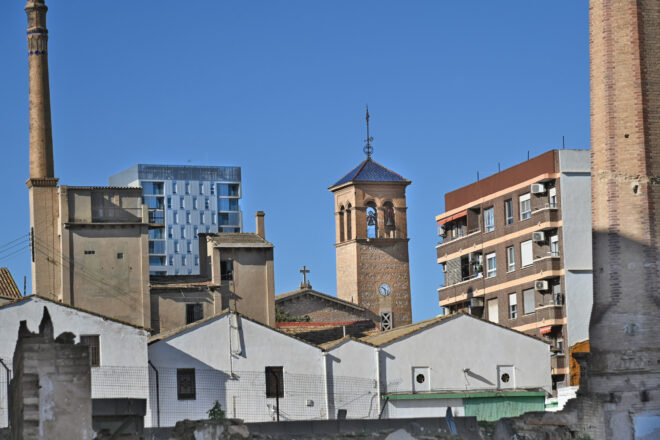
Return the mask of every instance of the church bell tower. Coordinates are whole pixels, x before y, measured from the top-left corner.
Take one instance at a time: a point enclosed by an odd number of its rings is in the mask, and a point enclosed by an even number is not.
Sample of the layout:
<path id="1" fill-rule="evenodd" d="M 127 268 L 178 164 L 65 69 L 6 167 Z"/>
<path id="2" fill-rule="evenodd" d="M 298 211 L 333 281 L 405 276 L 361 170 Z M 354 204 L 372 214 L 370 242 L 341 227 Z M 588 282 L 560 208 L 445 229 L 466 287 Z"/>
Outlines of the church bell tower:
<path id="1" fill-rule="evenodd" d="M 328 189 L 334 194 L 336 226 L 336 245 L 337 285 L 338 297 L 364 307 L 373 313 L 372 317 L 383 330 L 412 323 L 406 209 L 406 188 L 411 182 L 395 172 L 379 164 L 372 159 L 373 149 L 369 135 L 369 115 L 367 110 L 367 142 L 364 149 L 367 158 Z"/>

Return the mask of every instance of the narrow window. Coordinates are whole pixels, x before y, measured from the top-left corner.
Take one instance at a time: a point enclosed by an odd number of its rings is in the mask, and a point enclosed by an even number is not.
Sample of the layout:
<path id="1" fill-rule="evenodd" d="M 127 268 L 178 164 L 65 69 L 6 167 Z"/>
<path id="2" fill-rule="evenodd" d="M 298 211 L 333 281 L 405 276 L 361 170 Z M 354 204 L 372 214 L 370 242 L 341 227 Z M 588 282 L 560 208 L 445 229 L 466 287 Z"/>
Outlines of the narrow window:
<path id="1" fill-rule="evenodd" d="M 376 238 L 378 231 L 378 223 L 376 206 L 371 202 L 367 204 L 366 214 L 367 226 L 367 238 Z"/>
<path id="2" fill-rule="evenodd" d="M 174 249 L 175 253 L 179 253 L 180 251 L 180 246 L 179 241 L 175 241 L 174 244 Z"/>
<path id="3" fill-rule="evenodd" d="M 199 255 L 195 255 L 194 258 L 194 265 L 197 266 L 199 265 Z"/>
<path id="4" fill-rule="evenodd" d="M 174 261 L 173 256 L 169 256 L 169 266 L 174 266 Z"/>
<path id="5" fill-rule="evenodd" d="M 207 198 L 205 198 L 204 207 L 204 209 L 210 209 L 210 200 Z"/>
<path id="6" fill-rule="evenodd" d="M 530 195 L 531 194 L 527 193 L 519 197 L 520 213 L 520 217 L 522 221 L 531 217 L 531 202 Z"/>
<path id="7" fill-rule="evenodd" d="M 548 190 L 549 203 L 549 208 L 553 208 L 551 209 L 557 208 L 556 188 L 557 187 L 553 187 Z"/>
<path id="8" fill-rule="evenodd" d="M 380 317 L 381 323 L 380 321 L 381 329 L 382 330 L 388 330 L 392 329 L 392 316 L 391 312 L 381 312 Z"/>
<path id="9" fill-rule="evenodd" d="M 199 194 L 204 194 L 204 186 L 202 182 L 200 182 L 199 185 Z"/>
<path id="10" fill-rule="evenodd" d="M 180 238 L 186 238 L 186 230 L 185 226 L 181 226 L 180 231 Z"/>
<path id="11" fill-rule="evenodd" d="M 186 212 L 186 223 L 189 224 L 190 224 L 191 220 L 191 214 L 188 210 L 188 212 Z"/>
<path id="12" fill-rule="evenodd" d="M 512 224 L 513 224 L 514 218 L 513 207 L 513 203 L 512 199 L 507 199 L 509 200 L 505 200 L 504 204 L 505 212 L 505 221 L 507 225 Z"/>
<path id="13" fill-rule="evenodd" d="M 553 257 L 559 257 L 559 250 L 558 235 L 555 235 L 550 237 L 550 255 Z"/>
<path id="14" fill-rule="evenodd" d="M 174 182 L 172 182 L 172 193 L 175 194 L 177 193 L 177 184 L 174 180 Z"/>
<path id="15" fill-rule="evenodd" d="M 554 283 L 552 287 L 553 295 L 553 303 L 556 305 L 562 305 L 563 303 L 563 297 L 561 291 L 561 284 L 559 279 L 557 279 L 555 283 Z"/>
<path id="16" fill-rule="evenodd" d="M 515 270 L 515 250 L 514 246 L 510 246 L 506 248 L 507 254 L 507 272 L 511 272 Z"/>
<path id="17" fill-rule="evenodd" d="M 201 213 L 200 211 L 200 224 L 205 224 L 206 220 L 206 212 L 202 211 Z"/>
<path id="18" fill-rule="evenodd" d="M 89 358 L 91 367 L 96 367 L 100 366 L 100 344 L 99 335 L 80 335 L 80 344 L 89 346 Z"/>
<path id="19" fill-rule="evenodd" d="M 338 214 L 339 232 L 339 240 L 338 240 L 340 243 L 344 241 L 344 213 L 345 209 L 344 206 L 341 206 Z"/>
<path id="20" fill-rule="evenodd" d="M 196 400 L 195 369 L 177 369 L 177 394 L 178 400 Z"/>
<path id="21" fill-rule="evenodd" d="M 198 226 L 194 226 L 193 237 L 194 238 L 198 238 L 199 229 Z"/>
<path id="22" fill-rule="evenodd" d="M 524 314 L 527 314 L 534 313 L 535 309 L 535 294 L 534 289 L 528 289 L 523 291 L 524 310 Z"/>
<path id="23" fill-rule="evenodd" d="M 494 299 L 488 300 L 488 320 L 495 323 L 499 323 L 499 313 L 498 300 L 499 299 L 495 298 Z"/>
<path id="24" fill-rule="evenodd" d="M 184 209 L 185 206 L 184 201 L 185 200 L 184 197 L 181 197 L 180 200 L 180 206 L 179 204 L 180 209 Z"/>
<path id="25" fill-rule="evenodd" d="M 233 280 L 233 261 L 225 260 L 227 261 L 221 261 L 221 280 L 224 281 L 229 281 Z"/>
<path id="26" fill-rule="evenodd" d="M 173 238 L 173 228 L 172 226 L 168 226 L 168 238 Z"/>
<path id="27" fill-rule="evenodd" d="M 395 216 L 393 204 L 390 202 L 386 202 L 383 207 L 384 213 L 384 223 L 385 227 L 392 228 L 396 227 L 395 226 Z"/>
<path id="28" fill-rule="evenodd" d="M 173 222 L 174 224 L 178 224 L 178 212 L 175 211 L 173 214 Z"/>
<path id="29" fill-rule="evenodd" d="M 187 253 L 192 253 L 192 244 L 190 240 L 188 240 L 186 244 L 187 246 Z"/>
<path id="30" fill-rule="evenodd" d="M 187 265 L 187 257 L 186 255 L 182 255 L 182 265 Z"/>
<path id="31" fill-rule="evenodd" d="M 216 185 L 215 183 L 211 183 L 210 188 L 210 195 L 215 195 L 215 185 Z"/>
<path id="32" fill-rule="evenodd" d="M 190 182 L 186 181 L 185 184 L 185 194 L 189 194 L 190 192 Z"/>
<path id="33" fill-rule="evenodd" d="M 517 317 L 517 295 L 516 293 L 513 293 L 509 294 L 509 318 L 512 319 L 516 319 Z"/>
<path id="34" fill-rule="evenodd" d="M 487 269 L 487 278 L 494 277 L 496 276 L 496 269 L 497 271 L 496 262 L 496 255 L 495 253 L 491 253 L 486 255 Z"/>
<path id="35" fill-rule="evenodd" d="M 266 366 L 265 369 L 266 393 L 266 398 L 284 398 L 284 387 L 283 366 Z"/>
<path id="36" fill-rule="evenodd" d="M 533 255 L 532 240 L 527 240 L 529 241 L 522 242 L 520 246 L 521 248 L 521 267 L 525 267 L 529 266 L 533 264 Z"/>
<path id="37" fill-rule="evenodd" d="M 197 210 L 198 208 L 198 201 L 197 197 L 193 196 L 193 209 Z"/>
<path id="38" fill-rule="evenodd" d="M 347 205 L 346 214 L 346 225 L 345 229 L 346 233 L 346 239 L 351 241 L 352 237 L 352 219 L 351 221 L 352 213 L 352 206 L 350 203 Z"/>
<path id="39" fill-rule="evenodd" d="M 171 196 L 168 196 L 167 201 L 167 208 L 170 209 L 172 208 L 172 200 Z"/>
<path id="40" fill-rule="evenodd" d="M 485 232 L 489 232 L 494 230 L 495 228 L 494 211 L 494 207 L 491 207 L 484 210 L 484 224 Z"/>
<path id="41" fill-rule="evenodd" d="M 196 303 L 194 304 L 186 304 L 186 325 L 203 319 L 203 305 L 200 303 Z"/>

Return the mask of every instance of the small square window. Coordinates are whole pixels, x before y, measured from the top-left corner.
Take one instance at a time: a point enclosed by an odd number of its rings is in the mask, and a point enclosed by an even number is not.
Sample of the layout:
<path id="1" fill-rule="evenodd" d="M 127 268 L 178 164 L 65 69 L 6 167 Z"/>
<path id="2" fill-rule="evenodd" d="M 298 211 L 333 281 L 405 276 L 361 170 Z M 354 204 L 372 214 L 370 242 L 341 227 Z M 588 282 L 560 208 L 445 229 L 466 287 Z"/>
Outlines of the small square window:
<path id="1" fill-rule="evenodd" d="M 229 281 L 233 280 L 233 261 L 227 261 L 221 261 L 221 280 L 224 281 Z"/>
<path id="2" fill-rule="evenodd" d="M 124 254 L 122 253 L 117 253 L 117 259 L 123 259 Z"/>
<path id="3" fill-rule="evenodd" d="M 177 394 L 178 400 L 192 400 L 196 399 L 195 369 L 177 369 Z"/>
<path id="4" fill-rule="evenodd" d="M 203 305 L 200 303 L 196 303 L 194 304 L 186 304 L 186 325 L 203 319 Z"/>
<path id="5" fill-rule="evenodd" d="M 94 255 L 95 253 L 95 251 L 93 250 L 85 250 L 84 253 L 86 255 Z"/>
<path id="6" fill-rule="evenodd" d="M 497 273 L 496 259 L 496 255 L 495 253 L 491 253 L 486 255 L 487 271 L 487 278 L 495 277 Z"/>

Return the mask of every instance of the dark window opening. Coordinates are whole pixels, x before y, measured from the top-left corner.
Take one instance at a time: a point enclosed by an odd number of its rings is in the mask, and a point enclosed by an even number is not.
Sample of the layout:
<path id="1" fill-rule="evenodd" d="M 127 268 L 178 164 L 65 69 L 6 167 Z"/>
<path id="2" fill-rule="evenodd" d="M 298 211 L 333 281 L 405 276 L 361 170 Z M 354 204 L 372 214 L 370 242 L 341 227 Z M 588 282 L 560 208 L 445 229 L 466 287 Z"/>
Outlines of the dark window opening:
<path id="1" fill-rule="evenodd" d="M 391 312 L 382 312 L 380 316 L 381 320 L 381 330 L 388 330 L 392 329 L 392 316 Z"/>
<path id="2" fill-rule="evenodd" d="M 503 375 L 502 373 L 501 379 L 503 383 L 508 383 L 510 379 L 510 377 L 508 373 L 504 373 Z"/>
<path id="3" fill-rule="evenodd" d="M 192 400 L 196 399 L 195 369 L 177 369 L 177 394 L 178 400 Z"/>
<path id="4" fill-rule="evenodd" d="M 221 280 L 224 281 L 229 281 L 233 280 L 233 261 L 221 261 Z"/>
<path id="5" fill-rule="evenodd" d="M 124 254 L 122 253 L 117 253 L 117 259 L 123 259 Z"/>
<path id="6" fill-rule="evenodd" d="M 186 325 L 200 320 L 203 318 L 203 305 L 200 303 L 193 304 L 186 304 Z"/>
<path id="7" fill-rule="evenodd" d="M 90 366 L 95 367 L 100 366 L 100 346 L 99 335 L 80 335 L 80 341 L 82 345 L 87 345 L 89 348 L 89 354 Z"/>
<path id="8" fill-rule="evenodd" d="M 95 251 L 93 250 L 85 250 L 84 253 L 86 255 L 91 255 L 95 254 Z"/>
<path id="9" fill-rule="evenodd" d="M 422 374 L 418 374 L 416 377 L 416 381 L 421 384 L 425 382 L 425 376 Z"/>
<path id="10" fill-rule="evenodd" d="M 284 392 L 283 367 L 280 366 L 276 367 L 270 366 L 265 367 L 266 391 L 266 397 L 269 398 L 277 398 L 275 397 L 284 398 Z"/>

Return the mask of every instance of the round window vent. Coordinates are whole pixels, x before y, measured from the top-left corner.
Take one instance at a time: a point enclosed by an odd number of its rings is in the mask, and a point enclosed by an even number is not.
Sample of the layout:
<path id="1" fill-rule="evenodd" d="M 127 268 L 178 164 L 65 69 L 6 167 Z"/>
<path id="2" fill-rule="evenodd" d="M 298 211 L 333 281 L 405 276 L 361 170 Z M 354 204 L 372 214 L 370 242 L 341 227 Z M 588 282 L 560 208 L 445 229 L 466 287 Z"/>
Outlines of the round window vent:
<path id="1" fill-rule="evenodd" d="M 510 381 L 510 377 L 508 373 L 503 373 L 501 377 L 501 381 L 504 383 L 508 383 Z"/>
<path id="2" fill-rule="evenodd" d="M 416 377 L 416 381 L 421 384 L 425 382 L 425 378 L 424 374 L 418 374 Z"/>

